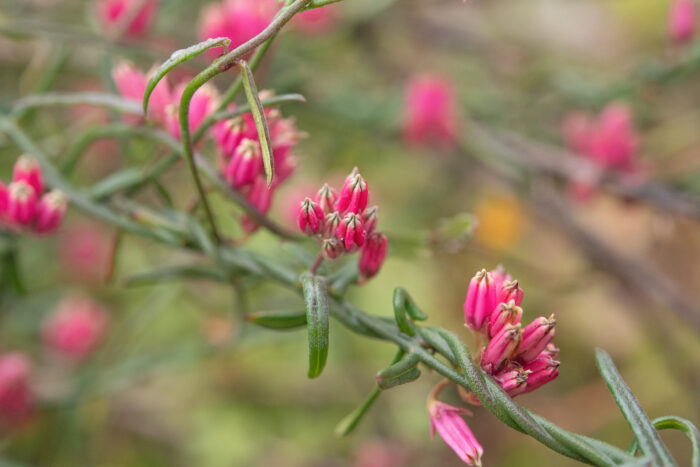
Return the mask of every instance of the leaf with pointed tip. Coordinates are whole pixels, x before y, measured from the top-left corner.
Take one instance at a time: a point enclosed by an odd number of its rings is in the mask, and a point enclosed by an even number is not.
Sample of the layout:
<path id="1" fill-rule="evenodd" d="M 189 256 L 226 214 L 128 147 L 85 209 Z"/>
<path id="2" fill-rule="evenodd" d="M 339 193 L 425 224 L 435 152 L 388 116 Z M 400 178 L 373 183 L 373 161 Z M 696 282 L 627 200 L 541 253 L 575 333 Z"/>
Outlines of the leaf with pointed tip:
<path id="1" fill-rule="evenodd" d="M 642 453 L 650 457 L 654 465 L 672 466 L 676 464 L 661 439 L 654 426 L 627 385 L 622 378 L 609 355 L 601 349 L 596 349 L 596 360 L 600 373 L 622 413 L 632 430 L 639 443 Z"/>
<path id="2" fill-rule="evenodd" d="M 138 103 L 121 97 L 114 94 L 93 92 L 54 92 L 50 93 L 31 95 L 18 99 L 13 106 L 13 113 L 19 113 L 36 107 L 55 106 L 84 105 L 91 105 L 101 107 L 106 107 L 121 113 L 141 115 L 141 110 Z"/>
<path id="3" fill-rule="evenodd" d="M 687 419 L 675 416 L 662 416 L 653 420 L 654 427 L 658 430 L 667 429 L 675 429 L 684 432 L 691 441 L 693 452 L 691 462 L 692 467 L 700 467 L 700 433 L 695 425 Z M 639 448 L 639 443 L 635 437 L 632 442 L 627 451 L 632 454 L 635 454 Z"/>
<path id="4" fill-rule="evenodd" d="M 288 94 L 284 94 L 267 98 L 261 100 L 261 105 L 265 108 L 293 102 L 298 102 L 305 103 L 306 99 L 303 95 L 296 93 L 292 93 Z M 212 115 L 212 120 L 217 121 L 236 117 L 247 113 L 251 111 L 251 107 L 250 104 L 243 104 L 232 110 L 222 110 Z"/>
<path id="5" fill-rule="evenodd" d="M 178 50 L 172 53 L 170 57 L 157 68 L 150 78 L 145 90 L 142 103 L 143 113 L 146 116 L 150 97 L 156 86 L 166 74 L 178 65 L 194 57 L 211 48 L 219 46 L 223 46 L 226 53 L 231 40 L 226 37 L 219 37 L 217 38 L 211 38 L 199 43 L 183 49 Z"/>
<path id="6" fill-rule="evenodd" d="M 306 317 L 308 333 L 309 349 L 309 369 L 308 374 L 309 378 L 314 378 L 320 375 L 325 365 L 328 353 L 329 339 L 328 300 L 326 283 L 324 278 L 307 273 L 301 276 L 301 280 L 304 299 L 306 303 Z"/>
<path id="7" fill-rule="evenodd" d="M 258 92 L 251 69 L 245 61 L 239 61 L 238 64 L 241 69 L 241 75 L 243 79 L 243 84 L 247 100 L 253 116 L 257 131 L 262 154 L 268 187 L 271 185 L 274 174 L 274 162 L 268 124 L 264 113 L 264 109 L 259 97 Z"/>
<path id="8" fill-rule="evenodd" d="M 387 389 L 419 379 L 421 373 L 417 366 L 420 360 L 418 355 L 411 353 L 404 358 L 379 372 L 376 376 L 377 385 L 382 389 Z"/>
<path id="9" fill-rule="evenodd" d="M 306 325 L 307 320 L 305 311 L 292 310 L 294 311 L 261 311 L 249 313 L 245 315 L 245 320 L 266 328 L 273 329 L 295 329 Z"/>

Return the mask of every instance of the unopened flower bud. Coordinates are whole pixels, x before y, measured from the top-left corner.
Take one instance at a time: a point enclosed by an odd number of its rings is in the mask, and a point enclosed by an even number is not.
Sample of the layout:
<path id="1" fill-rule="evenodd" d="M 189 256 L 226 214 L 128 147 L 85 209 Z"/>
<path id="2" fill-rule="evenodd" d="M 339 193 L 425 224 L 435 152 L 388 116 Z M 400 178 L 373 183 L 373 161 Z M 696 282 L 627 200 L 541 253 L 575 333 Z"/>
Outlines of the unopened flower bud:
<path id="1" fill-rule="evenodd" d="M 360 174 L 354 172 L 346 180 L 340 194 L 337 204 L 337 210 L 341 213 L 362 213 L 366 207 L 368 202 L 368 189 L 367 184 Z"/>
<path id="2" fill-rule="evenodd" d="M 516 366 L 512 366 L 505 368 L 495 375 L 494 378 L 499 385 L 506 391 L 510 397 L 514 397 L 527 391 L 529 376 L 533 371 Z"/>
<path id="3" fill-rule="evenodd" d="M 541 317 L 537 318 L 523 328 L 522 337 L 522 341 L 518 350 L 518 359 L 522 362 L 527 362 L 536 358 L 548 345 L 554 336 L 555 332 L 555 327 L 556 321 L 553 314 L 549 318 Z"/>
<path id="4" fill-rule="evenodd" d="M 338 212 L 332 212 L 327 214 L 326 214 L 324 222 L 323 235 L 330 238 L 336 236 L 338 228 L 342 220 Z"/>
<path id="5" fill-rule="evenodd" d="M 500 303 L 494 310 L 490 317 L 488 327 L 488 335 L 491 339 L 508 324 L 516 324 L 521 322 L 523 310 L 512 300 L 507 303 Z"/>
<path id="6" fill-rule="evenodd" d="M 29 225 L 33 222 L 36 215 L 37 205 L 37 196 L 34 188 L 24 181 L 18 181 L 10 184 L 8 188 L 8 205 L 7 209 L 8 219 L 14 223 L 25 226 Z"/>
<path id="7" fill-rule="evenodd" d="M 241 142 L 244 136 L 245 123 L 242 117 L 235 117 L 237 118 L 228 119 L 217 123 L 214 128 L 214 135 L 216 144 L 219 149 L 220 153 L 226 161 L 233 155 L 235 150 Z"/>
<path id="8" fill-rule="evenodd" d="M 329 213 L 334 212 L 338 196 L 336 190 L 327 184 L 324 184 L 321 188 L 317 193 L 315 198 L 315 202 L 322 208 L 324 212 Z"/>
<path id="9" fill-rule="evenodd" d="M 465 409 L 447 404 L 437 400 L 430 400 L 428 403 L 428 409 L 431 427 L 431 436 L 433 439 L 436 430 L 445 442 L 455 453 L 462 461 L 471 466 L 481 465 L 481 457 L 483 454 L 483 449 L 469 428 L 461 414 L 471 414 Z"/>
<path id="10" fill-rule="evenodd" d="M 8 188 L 0 181 L 0 222 L 6 219 L 8 205 L 9 197 Z"/>
<path id="11" fill-rule="evenodd" d="M 483 330 L 488 320 L 496 305 L 496 290 L 490 274 L 484 268 L 471 279 L 468 289 L 464 305 L 465 325 L 475 331 L 479 331 Z"/>
<path id="12" fill-rule="evenodd" d="M 298 224 L 301 231 L 308 235 L 315 235 L 322 231 L 324 220 L 323 210 L 314 202 L 310 198 L 306 198 L 301 204 L 298 216 Z"/>
<path id="13" fill-rule="evenodd" d="M 550 342 L 545 348 L 544 352 L 551 358 L 554 359 L 558 356 L 560 349 L 556 347 L 553 343 Z"/>
<path id="14" fill-rule="evenodd" d="M 528 377 L 527 386 L 524 392 L 530 392 L 553 380 L 558 376 L 560 363 L 552 358 L 547 351 L 544 351 L 535 359 L 527 363 L 523 367 L 523 369 L 531 372 Z"/>
<path id="15" fill-rule="evenodd" d="M 323 240 L 322 249 L 323 254 L 325 258 L 333 260 L 337 258 L 344 253 L 343 247 L 337 239 L 333 238 L 327 238 Z"/>
<path id="16" fill-rule="evenodd" d="M 512 277 L 506 270 L 502 264 L 500 264 L 493 270 L 489 271 L 489 275 L 490 274 L 493 281 L 498 295 L 498 291 L 503 287 L 504 283 L 512 281 Z"/>
<path id="17" fill-rule="evenodd" d="M 482 367 L 488 374 L 494 374 L 500 370 L 505 364 L 509 360 L 515 355 L 522 338 L 522 332 L 520 324 L 512 325 L 508 324 L 497 334 L 493 338 L 486 347 L 482 349 L 481 362 Z"/>
<path id="18" fill-rule="evenodd" d="M 260 173 L 263 167 L 263 163 L 260 146 L 257 142 L 249 139 L 243 139 L 236 149 L 227 167 L 225 175 L 228 182 L 233 188 L 238 189 L 253 182 Z"/>
<path id="19" fill-rule="evenodd" d="M 380 232 L 376 232 L 367 236 L 363 245 L 358 265 L 358 269 L 362 277 L 369 278 L 373 277 L 379 270 L 385 259 L 387 250 L 387 237 Z"/>
<path id="20" fill-rule="evenodd" d="M 695 34 L 697 23 L 697 14 L 695 0 L 672 0 L 668 20 L 668 28 L 670 37 L 675 41 L 680 43 L 690 40 Z"/>
<path id="21" fill-rule="evenodd" d="M 366 209 L 363 213 L 363 219 L 365 230 L 367 235 L 373 233 L 376 227 L 378 219 L 377 212 L 378 214 L 378 206 L 373 206 Z"/>
<path id="22" fill-rule="evenodd" d="M 34 189 L 36 195 L 39 196 L 43 193 L 44 189 L 43 177 L 41 168 L 36 160 L 32 157 L 28 155 L 22 155 L 17 160 L 14 166 L 13 173 L 13 182 L 23 181 L 29 185 Z"/>
<path id="23" fill-rule="evenodd" d="M 55 190 L 43 195 L 39 201 L 37 207 L 35 226 L 35 230 L 39 233 L 46 233 L 55 230 L 59 225 L 67 209 L 67 200 L 63 193 L 57 190 Z"/>
<path id="24" fill-rule="evenodd" d="M 524 294 L 523 290 L 519 287 L 519 283 L 516 279 L 512 281 L 505 281 L 500 288 L 497 293 L 497 301 L 500 303 L 507 303 L 514 300 L 515 305 L 519 306 L 522 302 Z"/>
<path id="25" fill-rule="evenodd" d="M 365 234 L 361 215 L 349 212 L 342 220 L 337 230 L 336 235 L 346 251 L 350 252 L 363 245 L 365 240 Z"/>
<path id="26" fill-rule="evenodd" d="M 265 214 L 269 211 L 271 204 L 271 199 L 275 185 L 268 187 L 265 177 L 261 175 L 256 178 L 250 187 L 250 190 L 246 196 L 247 199 L 260 213 Z M 241 226 L 246 233 L 252 233 L 256 231 L 259 226 L 254 220 L 246 215 L 241 218 Z"/>

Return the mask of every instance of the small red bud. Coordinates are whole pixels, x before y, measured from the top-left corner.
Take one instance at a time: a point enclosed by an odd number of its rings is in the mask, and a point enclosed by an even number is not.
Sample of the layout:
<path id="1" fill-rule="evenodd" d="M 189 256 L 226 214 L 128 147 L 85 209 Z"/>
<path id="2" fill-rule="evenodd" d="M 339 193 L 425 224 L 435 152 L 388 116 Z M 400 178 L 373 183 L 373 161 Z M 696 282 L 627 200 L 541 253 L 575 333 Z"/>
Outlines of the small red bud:
<path id="1" fill-rule="evenodd" d="M 322 231 L 324 220 L 323 210 L 314 202 L 310 198 L 306 198 L 301 204 L 298 216 L 298 224 L 301 231 L 308 235 L 315 235 Z"/>
<path id="2" fill-rule="evenodd" d="M 335 234 L 347 252 L 353 251 L 364 244 L 365 234 L 361 215 L 350 212 L 342 220 Z"/>
<path id="3" fill-rule="evenodd" d="M 358 269 L 362 277 L 370 278 L 377 274 L 385 259 L 387 250 L 387 237 L 379 231 L 367 236 L 363 245 L 358 265 Z"/>

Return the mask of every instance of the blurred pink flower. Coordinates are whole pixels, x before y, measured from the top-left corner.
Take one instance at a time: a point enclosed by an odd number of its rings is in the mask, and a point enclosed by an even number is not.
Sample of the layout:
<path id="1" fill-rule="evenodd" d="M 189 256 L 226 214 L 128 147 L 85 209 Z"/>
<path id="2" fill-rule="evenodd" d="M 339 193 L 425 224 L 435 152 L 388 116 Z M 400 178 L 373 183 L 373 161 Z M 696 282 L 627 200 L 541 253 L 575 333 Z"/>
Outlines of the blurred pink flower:
<path id="1" fill-rule="evenodd" d="M 85 223 L 74 225 L 67 225 L 58 241 L 58 252 L 60 261 L 64 271 L 84 281 L 99 282 L 104 274 L 111 248 L 111 243 L 107 233 L 96 224 Z"/>
<path id="2" fill-rule="evenodd" d="M 20 226 L 28 227 L 33 223 L 36 216 L 38 200 L 34 188 L 24 181 L 21 180 L 11 183 L 8 187 L 7 218 L 10 222 Z"/>
<path id="3" fill-rule="evenodd" d="M 118 91 L 120 95 L 126 99 L 136 102 L 141 105 L 149 77 L 131 63 L 123 62 L 116 66 L 112 72 L 112 76 Z M 155 121 L 161 125 L 165 124 L 167 107 L 173 102 L 171 94 L 170 87 L 167 77 L 164 77 L 155 87 L 149 99 L 148 111 Z M 129 115 L 124 118 L 129 123 L 135 124 L 139 122 L 141 117 L 133 115 Z"/>
<path id="4" fill-rule="evenodd" d="M 220 2 L 207 5 L 201 13 L 198 25 L 198 36 L 201 41 L 211 38 L 222 37 L 228 37 L 231 41 L 230 48 L 234 48 L 244 43 L 258 34 L 270 23 L 280 6 L 275 0 L 225 0 Z M 221 46 L 207 50 L 208 56 L 213 59 L 220 55 L 222 51 Z"/>
<path id="5" fill-rule="evenodd" d="M 192 97 L 189 108 L 189 129 L 190 133 L 194 133 L 209 114 L 215 111 L 218 105 L 219 99 L 219 95 L 217 89 L 213 86 L 206 84 L 196 91 Z M 174 138 L 179 140 L 181 136 L 180 132 L 179 111 L 179 103 L 187 83 L 182 82 L 174 89 L 172 103 L 165 110 L 165 127 Z"/>
<path id="6" fill-rule="evenodd" d="M 694 37 L 697 25 L 697 13 L 695 0 L 672 0 L 671 2 L 668 20 L 668 29 L 671 39 L 679 43 L 687 42 Z"/>
<path id="7" fill-rule="evenodd" d="M 406 140 L 409 144 L 422 144 L 437 143 L 446 147 L 452 147 L 456 143 L 459 118 L 456 109 L 456 99 L 451 84 L 443 77 L 431 75 L 424 75 L 413 78 L 405 88 L 403 124 L 403 133 Z"/>
<path id="8" fill-rule="evenodd" d="M 47 233 L 52 232 L 57 229 L 60 224 L 67 209 L 68 203 L 66 198 L 59 190 L 54 190 L 43 195 L 39 201 L 37 207 L 37 211 L 35 225 L 36 232 L 41 233 Z"/>
<path id="9" fill-rule="evenodd" d="M 357 445 L 354 452 L 352 467 L 399 467 L 408 466 L 409 450 L 410 447 L 402 445 L 396 442 L 377 440 L 367 440 Z"/>
<path id="10" fill-rule="evenodd" d="M 246 188 L 245 192 L 247 200 L 261 213 L 266 215 L 269 210 L 271 205 L 271 198 L 276 186 L 275 184 L 269 187 L 268 188 L 266 180 L 263 175 L 259 175 L 252 184 Z M 247 215 L 244 215 L 241 219 L 241 225 L 244 231 L 250 234 L 256 231 L 259 226 L 254 220 Z"/>
<path id="11" fill-rule="evenodd" d="M 43 175 L 40 167 L 37 161 L 33 157 L 26 155 L 21 155 L 14 164 L 12 181 L 14 182 L 23 181 L 32 187 L 36 195 L 39 196 L 43 193 L 44 189 Z"/>
<path id="12" fill-rule="evenodd" d="M 97 15 L 101 26 L 106 30 L 114 30 L 123 26 L 124 21 L 130 21 L 125 30 L 125 35 L 131 37 L 138 37 L 144 35 L 151 24 L 158 5 L 158 0 L 100 0 L 97 6 Z M 135 8 L 139 8 L 137 12 L 132 11 Z"/>
<path id="13" fill-rule="evenodd" d="M 312 36 L 325 33 L 332 29 L 337 23 L 340 12 L 340 4 L 331 4 L 320 8 L 311 9 L 298 14 L 294 17 L 291 23 L 295 28 L 304 34 Z"/>
<path id="14" fill-rule="evenodd" d="M 81 360 L 89 356 L 103 339 L 109 326 L 109 315 L 100 305 L 88 299 L 69 297 L 60 302 L 57 308 L 47 317 L 42 328 L 42 335 L 44 343 L 53 350 L 65 356 L 75 360 Z"/>
<path id="15" fill-rule="evenodd" d="M 34 409 L 34 396 L 29 384 L 30 370 L 30 360 L 21 352 L 10 352 L 0 355 L 0 418 L 4 427 L 9 428 L 14 428 L 22 424 L 30 418 Z"/>

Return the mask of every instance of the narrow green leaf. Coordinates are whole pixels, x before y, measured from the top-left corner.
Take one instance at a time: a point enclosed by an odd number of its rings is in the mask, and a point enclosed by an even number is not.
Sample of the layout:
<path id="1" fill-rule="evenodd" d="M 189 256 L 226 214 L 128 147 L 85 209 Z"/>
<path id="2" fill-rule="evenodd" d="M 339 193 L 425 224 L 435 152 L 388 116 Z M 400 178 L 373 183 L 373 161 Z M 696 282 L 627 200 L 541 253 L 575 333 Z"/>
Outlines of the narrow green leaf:
<path id="1" fill-rule="evenodd" d="M 304 298 L 306 303 L 306 316 L 308 333 L 309 349 L 309 369 L 308 374 L 309 378 L 314 378 L 320 375 L 325 365 L 327 359 L 329 340 L 328 299 L 325 278 L 307 273 L 301 276 L 301 280 Z"/>
<path id="2" fill-rule="evenodd" d="M 245 61 L 239 61 L 238 64 L 241 69 L 241 75 L 243 79 L 243 84 L 245 92 L 255 123 L 258 134 L 268 186 L 271 185 L 274 174 L 274 162 L 268 125 L 264 114 L 264 110 L 258 94 L 258 92 L 251 69 Z"/>
<path id="3" fill-rule="evenodd" d="M 411 336 L 415 336 L 415 326 L 409 317 L 418 320 L 424 320 L 428 318 L 415 304 L 404 288 L 398 287 L 394 290 L 393 303 L 396 322 L 400 330 L 406 334 Z"/>
<path id="4" fill-rule="evenodd" d="M 106 198 L 119 191 L 129 188 L 144 178 L 144 174 L 142 170 L 134 167 L 130 167 L 116 172 L 106 177 L 91 187 L 89 194 L 92 199 L 98 201 Z"/>
<path id="5" fill-rule="evenodd" d="M 77 93 L 61 92 L 50 93 L 31 95 L 16 100 L 13 106 L 13 113 L 17 114 L 36 107 L 80 105 L 90 105 L 109 108 L 118 112 L 139 115 L 143 114 L 137 102 L 125 99 L 113 94 L 92 92 L 81 92 Z"/>
<path id="6" fill-rule="evenodd" d="M 418 355 L 411 353 L 404 358 L 379 372 L 376 376 L 377 384 L 381 389 L 387 389 L 419 379 L 421 373 L 417 366 L 420 360 Z"/>
<path id="7" fill-rule="evenodd" d="M 270 97 L 261 100 L 261 105 L 265 108 L 293 102 L 306 102 L 306 98 L 302 95 L 297 93 L 292 93 L 290 94 L 284 94 Z M 212 121 L 217 121 L 232 118 L 251 112 L 251 108 L 250 104 L 243 104 L 232 110 L 223 110 L 215 113 L 212 117 Z"/>
<path id="8" fill-rule="evenodd" d="M 660 438 L 654 426 L 622 378 L 609 355 L 601 349 L 596 349 L 596 360 L 600 373 L 622 413 L 627 421 L 640 445 L 642 453 L 650 457 L 654 465 L 663 466 L 677 465 Z"/>
<path id="9" fill-rule="evenodd" d="M 185 265 L 183 266 L 175 266 L 162 268 L 131 276 L 126 281 L 126 286 L 140 286 L 175 280 L 202 279 L 207 279 L 219 282 L 225 282 L 226 278 L 219 270 L 207 267 Z"/>
<path id="10" fill-rule="evenodd" d="M 658 430 L 667 429 L 675 429 L 684 432 L 691 442 L 693 452 L 691 462 L 691 467 L 700 467 L 700 433 L 695 425 L 687 419 L 675 416 L 662 416 L 653 420 L 654 427 Z M 635 436 L 627 451 L 632 454 L 635 454 L 639 448 L 639 444 Z"/>
<path id="11" fill-rule="evenodd" d="M 150 78 L 145 90 L 142 105 L 143 114 L 146 116 L 150 97 L 157 84 L 167 73 L 178 65 L 192 58 L 213 47 L 223 46 L 226 52 L 230 43 L 230 39 L 225 37 L 211 38 L 199 43 L 186 48 L 178 50 L 173 52 L 170 57 L 157 68 Z"/>
<path id="12" fill-rule="evenodd" d="M 245 315 L 245 320 L 266 328 L 275 329 L 293 329 L 305 326 L 307 322 L 306 313 L 303 311 L 294 310 L 292 311 L 261 311 L 249 313 Z"/>

